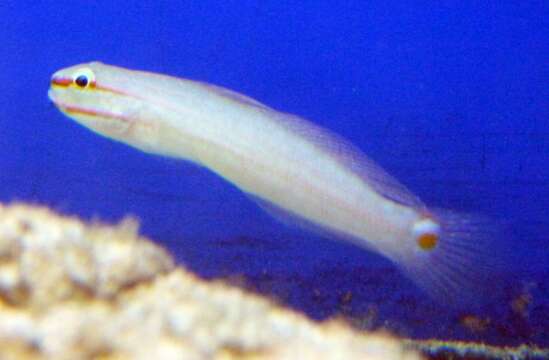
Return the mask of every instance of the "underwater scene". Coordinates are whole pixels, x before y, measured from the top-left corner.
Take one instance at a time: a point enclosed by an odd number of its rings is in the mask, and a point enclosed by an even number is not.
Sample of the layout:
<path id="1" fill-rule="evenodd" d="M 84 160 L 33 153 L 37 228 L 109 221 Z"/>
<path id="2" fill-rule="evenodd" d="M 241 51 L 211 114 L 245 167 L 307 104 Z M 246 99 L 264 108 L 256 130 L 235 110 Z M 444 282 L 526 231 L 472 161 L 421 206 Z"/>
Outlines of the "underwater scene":
<path id="1" fill-rule="evenodd" d="M 0 4 L 0 275 L 0 358 L 31 359 L 126 358 L 209 359 L 549 359 L 549 22 L 549 3 L 541 1 L 462 1 L 420 2 L 392 1 L 42 1 L 5 1 Z M 220 307 L 194 310 L 210 327 L 195 328 L 183 305 L 182 291 L 200 306 L 210 302 Z M 220 317 L 233 319 L 221 335 Z M 151 329 L 169 329 L 162 337 L 153 337 Z M 126 308 L 132 321 L 117 317 Z M 143 305 L 149 297 L 165 303 Z M 86 302 L 78 316 L 71 312 Z M 149 321 L 151 312 L 161 320 Z"/>

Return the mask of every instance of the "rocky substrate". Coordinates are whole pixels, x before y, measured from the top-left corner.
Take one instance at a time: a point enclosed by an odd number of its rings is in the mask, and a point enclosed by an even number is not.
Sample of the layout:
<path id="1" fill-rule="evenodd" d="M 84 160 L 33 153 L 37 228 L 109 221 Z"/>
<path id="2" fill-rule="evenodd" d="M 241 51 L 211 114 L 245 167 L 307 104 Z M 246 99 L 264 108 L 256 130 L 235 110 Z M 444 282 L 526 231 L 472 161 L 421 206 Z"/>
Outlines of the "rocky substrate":
<path id="1" fill-rule="evenodd" d="M 418 353 L 406 347 L 405 343 L 387 334 L 356 331 L 339 321 L 317 323 L 259 296 L 219 281 L 206 281 L 175 264 L 170 254 L 149 240 L 139 236 L 137 222 L 128 218 L 116 226 L 85 224 L 78 219 L 60 216 L 45 208 L 18 204 L 0 206 L 0 359 L 313 359 L 419 359 Z"/>

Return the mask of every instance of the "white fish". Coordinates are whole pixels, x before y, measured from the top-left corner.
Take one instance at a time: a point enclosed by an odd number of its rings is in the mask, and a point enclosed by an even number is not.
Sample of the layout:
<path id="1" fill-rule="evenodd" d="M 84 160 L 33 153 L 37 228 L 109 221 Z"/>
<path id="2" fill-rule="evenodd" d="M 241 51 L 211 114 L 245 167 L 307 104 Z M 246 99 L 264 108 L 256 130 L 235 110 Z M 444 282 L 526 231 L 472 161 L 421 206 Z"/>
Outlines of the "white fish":
<path id="1" fill-rule="evenodd" d="M 135 147 L 145 152 L 189 160 L 210 169 L 272 209 L 276 209 L 389 258 L 424 289 L 446 300 L 467 294 L 476 295 L 487 266 L 486 245 L 493 235 L 486 223 L 473 216 L 460 215 L 447 211 L 433 211 L 354 147 L 343 139 L 299 117 L 279 112 L 241 94 L 213 85 L 146 72 L 129 70 L 96 62 L 61 69 L 52 76 L 49 97 L 63 113 L 99 134 Z"/>

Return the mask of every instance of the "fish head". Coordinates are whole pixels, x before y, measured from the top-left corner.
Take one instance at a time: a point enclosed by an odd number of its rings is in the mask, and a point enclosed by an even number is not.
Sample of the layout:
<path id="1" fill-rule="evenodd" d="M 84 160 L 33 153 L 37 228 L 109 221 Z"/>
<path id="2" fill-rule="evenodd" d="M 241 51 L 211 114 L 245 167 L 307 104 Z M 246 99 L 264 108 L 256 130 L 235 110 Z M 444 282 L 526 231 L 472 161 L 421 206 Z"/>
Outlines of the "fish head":
<path id="1" fill-rule="evenodd" d="M 128 81 L 129 76 L 125 73 L 130 71 L 96 62 L 81 64 L 62 69 L 54 73 L 51 78 L 48 96 L 60 111 L 78 123 L 103 136 L 132 145 L 146 151 L 153 146 L 156 138 L 157 127 L 144 103 L 140 98 L 139 93 Z"/>

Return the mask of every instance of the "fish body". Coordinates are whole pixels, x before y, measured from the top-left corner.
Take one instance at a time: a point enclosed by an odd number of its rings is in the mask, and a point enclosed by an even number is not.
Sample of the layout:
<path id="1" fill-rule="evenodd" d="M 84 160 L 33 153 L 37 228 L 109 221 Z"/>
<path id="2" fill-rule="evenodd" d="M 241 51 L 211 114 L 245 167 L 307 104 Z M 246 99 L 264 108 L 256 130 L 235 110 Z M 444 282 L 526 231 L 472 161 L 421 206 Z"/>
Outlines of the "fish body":
<path id="1" fill-rule="evenodd" d="M 431 211 L 419 199 L 346 140 L 297 116 L 277 111 L 253 99 L 227 89 L 205 83 L 146 72 L 129 70 L 96 62 L 61 69 L 52 76 L 49 97 L 62 112 L 97 133 L 150 153 L 192 161 L 213 171 L 262 203 L 363 247 L 377 252 L 392 260 L 423 288 L 433 294 L 450 296 L 479 279 L 466 269 L 478 254 L 476 246 L 471 246 L 470 238 L 481 239 L 476 230 L 479 225 L 475 218 L 448 212 Z"/>

